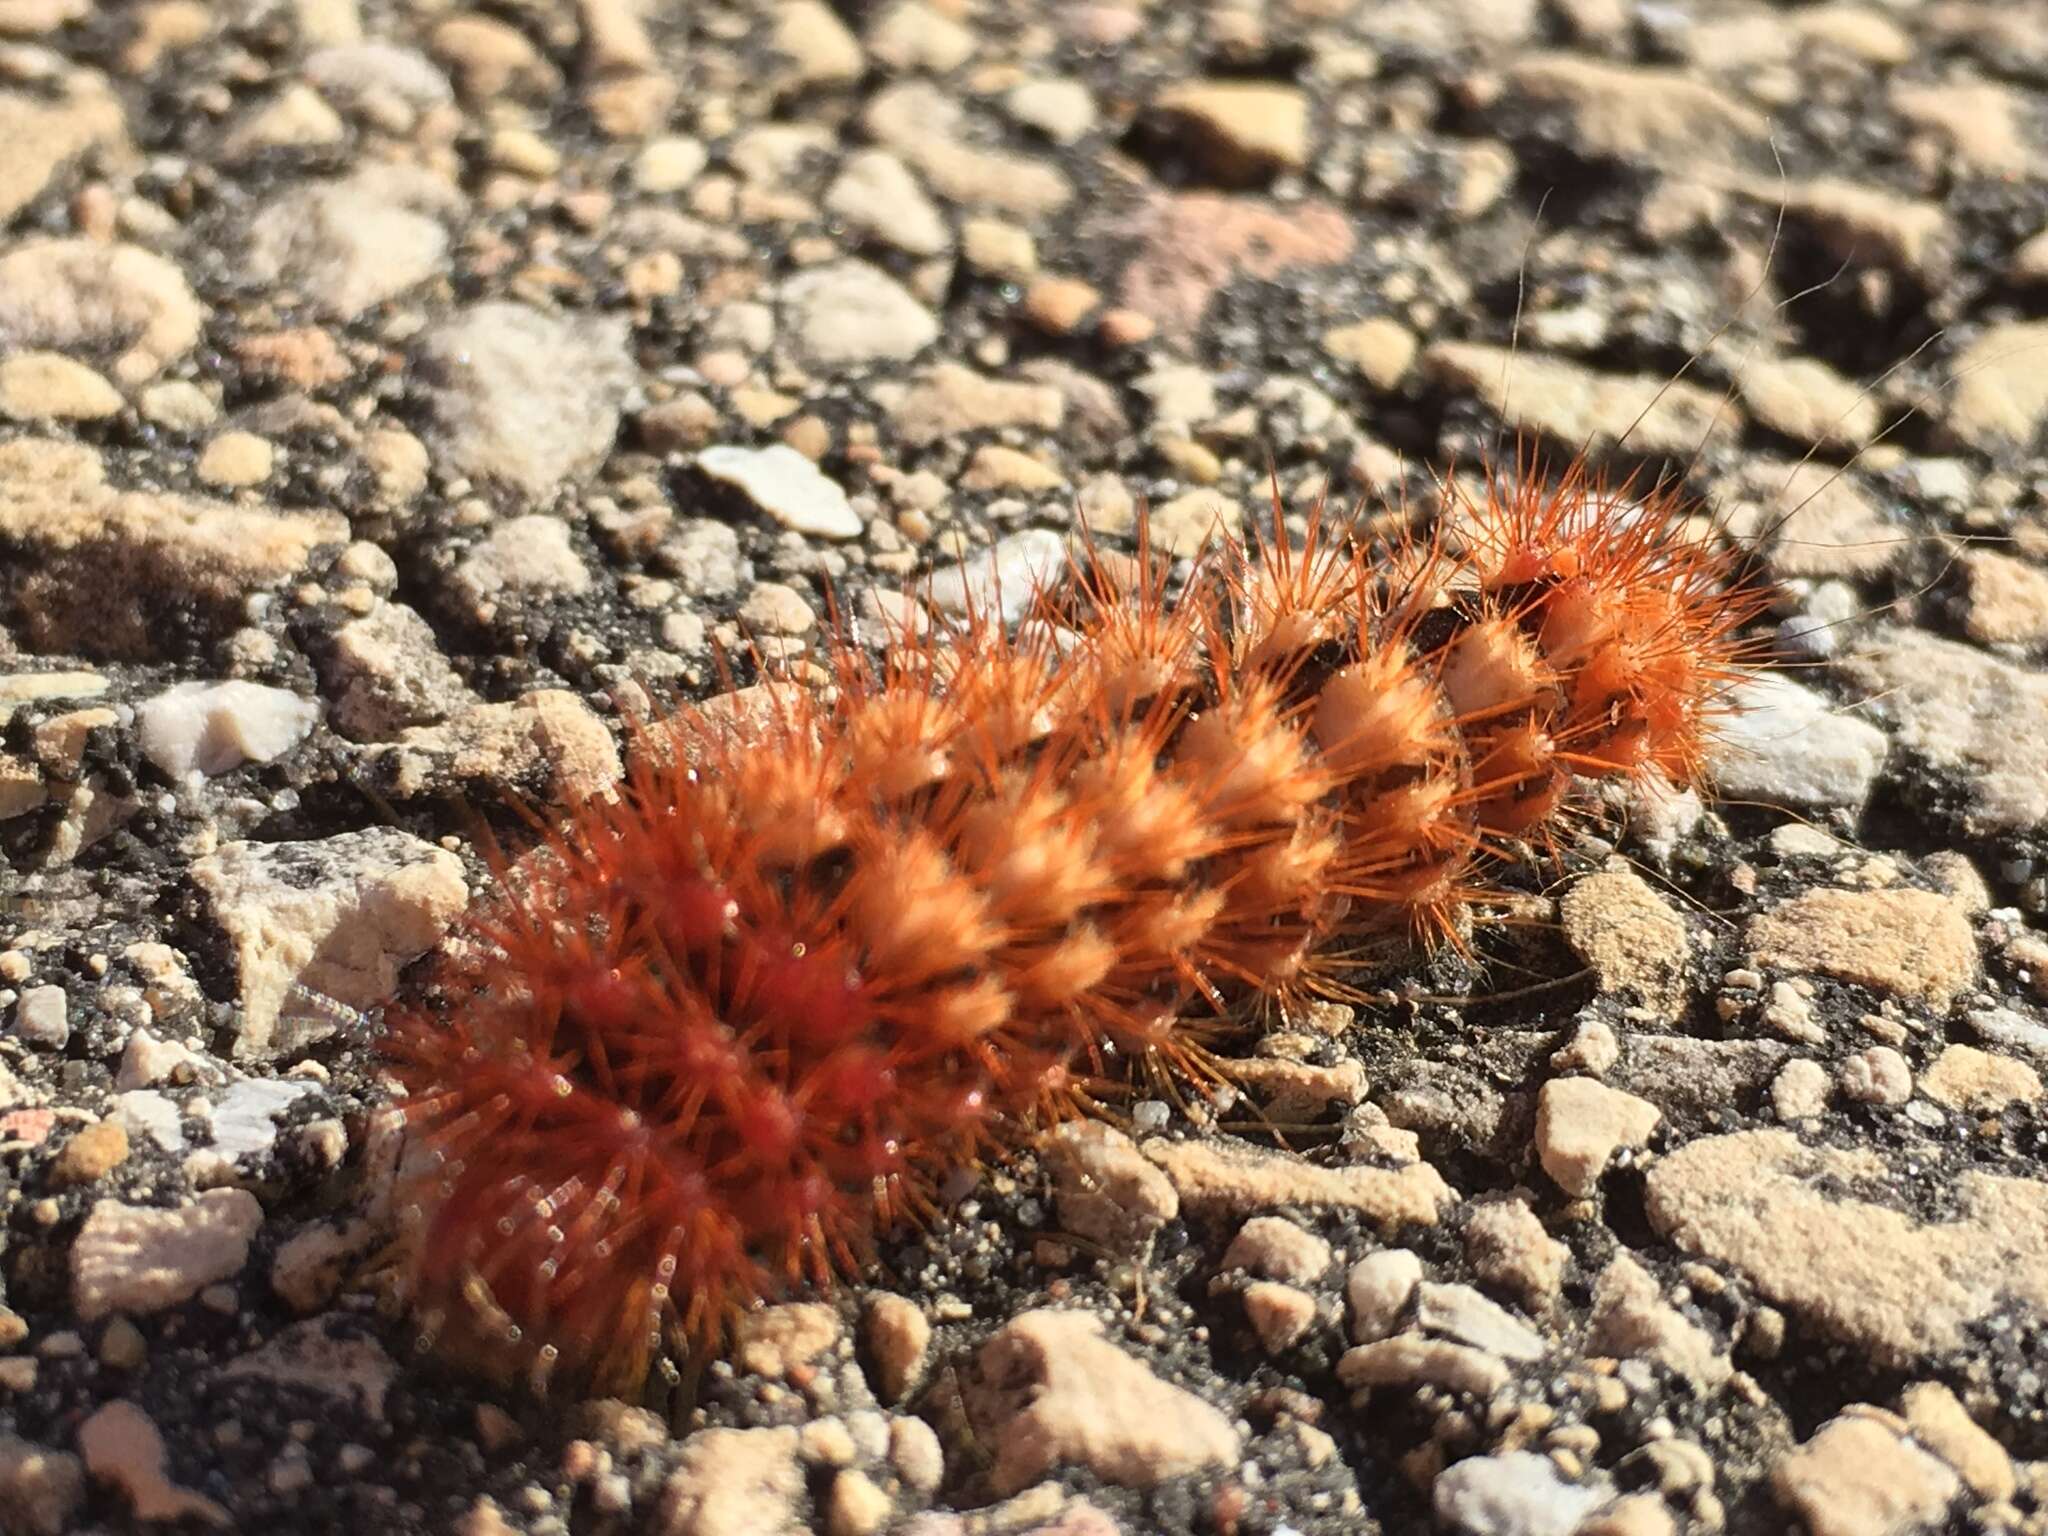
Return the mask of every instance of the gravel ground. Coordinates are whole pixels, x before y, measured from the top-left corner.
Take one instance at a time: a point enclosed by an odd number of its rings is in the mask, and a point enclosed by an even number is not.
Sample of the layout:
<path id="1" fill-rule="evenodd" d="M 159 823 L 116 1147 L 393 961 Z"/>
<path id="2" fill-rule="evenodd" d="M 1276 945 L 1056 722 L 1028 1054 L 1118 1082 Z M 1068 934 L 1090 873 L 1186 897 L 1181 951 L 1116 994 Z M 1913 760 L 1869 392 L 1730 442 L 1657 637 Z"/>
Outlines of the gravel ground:
<path id="1" fill-rule="evenodd" d="M 1493 1536 L 2048 1531 L 2048 933 L 2048 200 L 2048 7 L 2035 0 L 1890 0 L 1786 7 L 1688 0 L 815 0 L 509 0 L 480 9 L 390 0 L 0 0 L 0 1530 L 913 1535 L 1454 1531 Z M 1081 515 L 1115 542 L 1143 505 L 1176 556 L 1283 496 L 1431 500 L 1433 473 L 1483 460 L 1504 430 L 1526 442 L 1589 443 L 1603 468 L 1678 472 L 1775 577 L 1787 668 L 1750 686 L 1710 795 L 1638 800 L 1468 960 L 1397 962 L 1383 1007 L 1331 1011 L 1258 1042 L 1245 1089 L 1288 1144 L 1157 1102 L 980 1178 L 931 1237 L 903 1239 L 876 1284 L 764 1312 L 686 1401 L 539 1403 L 437 1364 L 384 1304 L 393 1143 L 368 1041 L 375 1010 L 463 907 L 498 807 L 605 787 L 636 709 L 718 690 L 721 647 L 800 664 L 832 593 L 863 624 L 926 576 L 941 607 L 1056 566 Z"/>

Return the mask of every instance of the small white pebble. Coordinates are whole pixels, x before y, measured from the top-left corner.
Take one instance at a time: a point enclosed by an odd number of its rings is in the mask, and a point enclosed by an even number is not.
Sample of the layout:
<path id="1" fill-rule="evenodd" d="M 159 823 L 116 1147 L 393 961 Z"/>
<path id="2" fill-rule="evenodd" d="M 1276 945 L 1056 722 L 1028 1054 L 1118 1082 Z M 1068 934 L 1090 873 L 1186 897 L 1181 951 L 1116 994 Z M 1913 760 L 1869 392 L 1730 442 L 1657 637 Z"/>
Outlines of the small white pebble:
<path id="1" fill-rule="evenodd" d="M 1905 1103 L 1912 1093 L 1912 1077 L 1908 1063 L 1898 1051 L 1888 1046 L 1874 1046 L 1854 1054 L 1842 1064 L 1839 1076 L 1842 1092 L 1853 1101 L 1890 1107 Z"/>

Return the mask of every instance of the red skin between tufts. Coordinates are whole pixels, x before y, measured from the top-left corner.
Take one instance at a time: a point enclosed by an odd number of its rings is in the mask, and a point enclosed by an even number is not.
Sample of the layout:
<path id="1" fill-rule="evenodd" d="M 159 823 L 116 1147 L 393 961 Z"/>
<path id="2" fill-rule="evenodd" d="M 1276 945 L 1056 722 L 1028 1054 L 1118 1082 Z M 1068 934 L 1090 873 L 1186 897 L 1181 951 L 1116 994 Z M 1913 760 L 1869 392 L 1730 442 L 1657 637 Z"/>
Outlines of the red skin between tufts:
<path id="1" fill-rule="evenodd" d="M 394 1012 L 388 1048 L 417 1148 L 406 1180 L 412 1293 L 427 1333 L 476 1363 L 595 1391 L 632 1390 L 662 1352 L 715 1353 L 746 1306 L 860 1271 L 891 1226 L 930 1215 L 942 1179 L 1092 1105 L 1090 1089 L 1129 1063 L 1202 1083 L 1228 1071 L 1205 1047 L 1238 1000 L 1341 994 L 1344 941 L 1393 931 L 1425 944 L 1453 941 L 1498 864 L 1554 847 L 1580 778 L 1692 779 L 1746 649 L 1737 636 L 1758 598 L 1729 588 L 1731 557 L 1679 536 L 1670 501 L 1627 502 L 1576 473 L 1455 499 L 1438 535 L 1366 556 L 1312 518 L 1305 548 L 1291 548 L 1278 525 L 1253 547 L 1217 550 L 1173 599 L 1142 540 L 1137 564 L 1088 551 L 1064 600 L 1044 599 L 1017 639 L 986 620 L 895 644 L 880 663 L 845 642 L 829 649 L 830 690 L 766 687 L 744 721 L 687 709 L 647 735 L 620 794 L 579 804 L 478 903 L 424 998 Z"/>

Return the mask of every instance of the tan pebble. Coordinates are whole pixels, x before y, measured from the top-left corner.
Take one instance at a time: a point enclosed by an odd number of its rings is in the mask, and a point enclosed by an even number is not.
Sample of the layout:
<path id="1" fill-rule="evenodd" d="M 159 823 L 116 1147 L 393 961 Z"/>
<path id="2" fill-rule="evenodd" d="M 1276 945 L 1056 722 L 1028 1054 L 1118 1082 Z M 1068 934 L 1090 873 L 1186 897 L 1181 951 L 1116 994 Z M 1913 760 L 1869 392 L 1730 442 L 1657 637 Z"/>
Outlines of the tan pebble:
<path id="1" fill-rule="evenodd" d="M 1046 277 L 1032 283 L 1024 298 L 1024 311 L 1035 325 L 1053 334 L 1066 335 L 1076 332 L 1100 303 L 1101 295 L 1092 285 L 1078 278 Z"/>
<path id="2" fill-rule="evenodd" d="M 222 488 L 239 488 L 259 484 L 270 476 L 274 467 L 275 451 L 268 441 L 254 434 L 242 431 L 230 431 L 221 434 L 210 443 L 199 458 L 195 471 L 199 479 L 206 484 Z"/>
<path id="3" fill-rule="evenodd" d="M 0 415 L 22 421 L 75 420 L 100 420 L 120 412 L 123 401 L 118 390 L 94 370 L 63 355 L 47 352 L 21 352 L 0 361 Z"/>
<path id="4" fill-rule="evenodd" d="M 900 1402 L 915 1385 L 923 1372 L 932 1335 L 931 1324 L 919 1307 L 903 1297 L 880 1292 L 870 1300 L 864 1314 L 865 1340 L 876 1367 L 878 1396 L 887 1403 Z"/>
<path id="5" fill-rule="evenodd" d="M 60 1151 L 50 1170 L 52 1181 L 61 1187 L 76 1187 L 94 1183 L 127 1160 L 130 1150 L 128 1135 L 121 1125 L 111 1120 L 103 1120 L 75 1134 Z"/>
<path id="6" fill-rule="evenodd" d="M 892 1510 L 890 1498 L 867 1475 L 857 1469 L 847 1468 L 835 1474 L 826 1502 L 826 1528 L 829 1536 L 873 1536 L 887 1522 Z"/>

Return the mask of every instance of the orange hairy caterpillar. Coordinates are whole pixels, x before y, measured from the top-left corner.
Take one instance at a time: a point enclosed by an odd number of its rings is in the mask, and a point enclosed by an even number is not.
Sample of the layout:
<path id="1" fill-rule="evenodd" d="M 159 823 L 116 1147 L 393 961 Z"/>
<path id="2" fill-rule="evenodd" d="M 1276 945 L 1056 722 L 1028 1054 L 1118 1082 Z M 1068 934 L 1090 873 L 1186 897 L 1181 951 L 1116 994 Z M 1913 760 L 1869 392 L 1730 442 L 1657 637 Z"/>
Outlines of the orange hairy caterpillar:
<path id="1" fill-rule="evenodd" d="M 1576 470 L 1548 488 L 1532 477 L 1452 500 L 1439 532 L 1366 555 L 1314 516 L 1297 548 L 1275 514 L 1270 535 L 1214 552 L 1174 591 L 1141 542 L 1135 572 L 1092 550 L 1077 566 L 1070 603 L 1044 597 L 1015 637 L 987 617 L 895 644 L 879 662 L 843 638 L 828 649 L 829 690 L 772 685 L 759 717 L 739 725 L 685 710 L 647 741 L 621 794 L 578 806 L 481 902 L 437 979 L 437 1001 L 397 1012 L 388 1048 L 423 1155 L 409 1180 L 415 1300 L 429 1326 L 474 1353 L 605 1391 L 631 1387 L 663 1349 L 712 1352 L 744 1306 L 862 1269 L 891 1224 L 928 1215 L 945 1176 L 1093 1103 L 1090 1090 L 1128 1062 L 1195 1080 L 1216 1076 L 1213 1021 L 1240 1000 L 1342 993 L 1341 941 L 1374 932 L 1453 942 L 1499 866 L 1555 841 L 1576 780 L 1636 776 L 1694 781 L 1728 684 L 1754 657 L 1737 633 L 1761 600 L 1730 582 L 1736 557 L 1677 536 L 1671 499 L 1625 500 Z"/>

